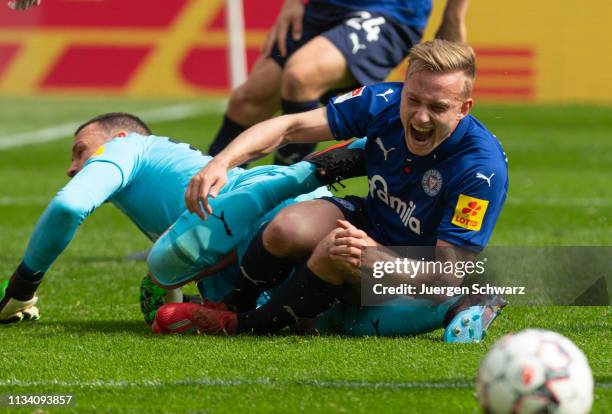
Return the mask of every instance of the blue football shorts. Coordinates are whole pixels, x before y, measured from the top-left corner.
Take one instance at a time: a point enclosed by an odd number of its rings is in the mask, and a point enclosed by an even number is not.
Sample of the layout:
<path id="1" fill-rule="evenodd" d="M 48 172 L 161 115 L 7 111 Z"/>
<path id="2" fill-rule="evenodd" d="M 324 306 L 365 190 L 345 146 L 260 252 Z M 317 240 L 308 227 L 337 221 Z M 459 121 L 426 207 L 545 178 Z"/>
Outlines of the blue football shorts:
<path id="1" fill-rule="evenodd" d="M 314 38 L 320 35 L 328 39 L 342 54 L 346 60 L 349 71 L 353 74 L 359 85 L 370 85 L 384 81 L 392 69 L 399 65 L 407 55 L 411 47 L 419 42 L 422 36 L 422 28 L 402 25 L 389 17 L 377 12 L 361 11 L 354 10 L 330 4 L 316 2 L 306 4 L 303 21 L 302 36 L 298 41 L 293 40 L 290 29 L 287 35 L 287 53 L 285 57 L 281 56 L 276 45 L 270 55 L 282 68 L 293 53 Z"/>

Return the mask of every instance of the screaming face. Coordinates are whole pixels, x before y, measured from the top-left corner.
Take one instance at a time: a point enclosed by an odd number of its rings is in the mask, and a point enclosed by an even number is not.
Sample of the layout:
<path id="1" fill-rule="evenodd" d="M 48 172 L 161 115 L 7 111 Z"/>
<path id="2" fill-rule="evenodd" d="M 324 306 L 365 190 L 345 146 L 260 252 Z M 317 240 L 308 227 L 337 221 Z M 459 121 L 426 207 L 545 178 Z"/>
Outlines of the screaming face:
<path id="1" fill-rule="evenodd" d="M 409 150 L 415 155 L 422 156 L 429 154 L 439 145 L 452 134 L 460 120 L 468 114 L 472 104 L 472 99 L 465 96 L 464 88 L 467 77 L 463 72 L 438 73 L 425 70 L 417 66 L 409 69 L 403 88 L 401 102 L 400 113 L 405 132 L 405 139 Z"/>

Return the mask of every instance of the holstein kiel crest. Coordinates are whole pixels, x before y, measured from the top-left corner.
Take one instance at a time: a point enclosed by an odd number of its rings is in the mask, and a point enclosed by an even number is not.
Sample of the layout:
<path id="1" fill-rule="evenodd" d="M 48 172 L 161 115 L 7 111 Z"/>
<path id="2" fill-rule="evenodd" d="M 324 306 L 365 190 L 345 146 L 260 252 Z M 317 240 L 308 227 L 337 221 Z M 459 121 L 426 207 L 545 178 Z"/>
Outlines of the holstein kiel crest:
<path id="1" fill-rule="evenodd" d="M 427 195 L 432 197 L 436 195 L 440 192 L 443 183 L 443 179 L 441 174 L 438 170 L 434 169 L 430 169 L 424 173 L 422 180 L 422 186 L 424 191 Z"/>

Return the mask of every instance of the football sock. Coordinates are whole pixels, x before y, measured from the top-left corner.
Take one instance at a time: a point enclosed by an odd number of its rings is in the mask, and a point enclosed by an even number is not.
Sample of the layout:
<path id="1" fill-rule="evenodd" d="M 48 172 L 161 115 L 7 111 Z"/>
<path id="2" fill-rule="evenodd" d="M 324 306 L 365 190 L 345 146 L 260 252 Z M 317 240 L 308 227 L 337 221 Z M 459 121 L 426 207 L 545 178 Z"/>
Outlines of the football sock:
<path id="1" fill-rule="evenodd" d="M 25 264 L 21 263 L 10 279 L 4 295 L 3 301 L 8 298 L 13 298 L 20 301 L 26 301 L 32 299 L 37 289 L 41 282 L 45 272 L 34 272 L 25 266 Z"/>
<path id="2" fill-rule="evenodd" d="M 214 156 L 220 152 L 235 138 L 240 134 L 248 128 L 237 123 L 232 120 L 226 115 L 224 115 L 222 124 L 213 141 L 210 146 L 208 151 L 209 155 Z"/>
<path id="3" fill-rule="evenodd" d="M 307 143 L 303 144 L 293 144 L 287 145 L 277 150 L 274 159 L 274 163 L 278 165 L 289 165 L 297 162 L 303 159 L 305 156 L 314 151 L 316 144 L 312 143 Z M 291 114 L 304 112 L 319 108 L 319 101 L 317 100 L 296 102 L 283 99 L 282 102 L 282 110 L 284 114 Z"/>
<path id="4" fill-rule="evenodd" d="M 222 301 L 231 309 L 237 312 L 244 312 L 254 308 L 256 299 L 265 291 L 279 284 L 285 280 L 295 265 L 295 261 L 291 259 L 278 257 L 273 255 L 266 250 L 263 244 L 263 237 L 264 227 L 257 233 L 248 247 L 242 260 L 240 268 L 240 274 L 235 282 L 234 289 Z"/>
<path id="5" fill-rule="evenodd" d="M 329 309 L 337 300 L 339 291 L 342 287 L 325 282 L 304 265 L 278 289 L 267 303 L 256 309 L 248 312 L 238 314 L 237 318 L 238 324 L 236 333 L 250 333 L 263 334 L 272 333 L 295 323 L 302 318 L 312 318 Z"/>

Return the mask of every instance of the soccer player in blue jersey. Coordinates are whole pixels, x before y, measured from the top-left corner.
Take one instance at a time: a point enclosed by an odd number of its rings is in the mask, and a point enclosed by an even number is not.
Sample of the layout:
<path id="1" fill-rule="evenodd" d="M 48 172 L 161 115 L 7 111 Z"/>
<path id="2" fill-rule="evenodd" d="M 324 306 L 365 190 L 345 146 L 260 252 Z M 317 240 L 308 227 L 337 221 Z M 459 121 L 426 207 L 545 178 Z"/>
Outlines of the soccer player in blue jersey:
<path id="1" fill-rule="evenodd" d="M 158 283 L 167 288 L 179 286 L 196 277 L 201 270 L 214 269 L 218 262 L 228 263 L 232 252 L 265 215 L 283 202 L 287 203 L 302 193 L 307 199 L 329 192 L 320 186 L 326 182 L 318 178 L 317 167 L 314 162 L 302 162 L 288 167 L 266 166 L 245 170 L 238 168 L 230 171 L 230 183 L 215 201 L 217 213 L 204 222 L 197 216 L 186 211 L 183 196 L 191 177 L 212 159 L 186 144 L 176 143 L 165 137 L 154 136 L 144 122 L 132 115 L 124 113 L 109 113 L 93 118 L 77 129 L 72 150 L 72 162 L 67 172 L 72 180 L 57 193 L 40 218 L 33 232 L 22 261 L 10 279 L 0 290 L 0 322 L 18 322 L 24 319 L 38 319 L 36 291 L 45 273 L 71 240 L 82 221 L 106 201 L 115 204 L 154 243 L 148 258 L 149 269 Z M 231 280 L 221 280 L 217 287 L 221 289 L 224 282 L 231 290 Z"/>
<path id="2" fill-rule="evenodd" d="M 468 46 L 437 40 L 416 46 L 410 52 L 410 65 L 404 83 L 386 83 L 362 88 L 334 99 L 324 108 L 301 114 L 280 117 L 257 125 L 247 131 L 216 157 L 192 180 L 187 207 L 196 212 L 201 202 L 210 214 L 207 195 L 215 196 L 225 183 L 227 168 L 272 150 L 286 142 L 318 141 L 365 136 L 365 153 L 369 190 L 366 197 L 326 198 L 296 204 L 283 210 L 252 242 L 242 261 L 243 277 L 237 280 L 236 288 L 224 301 L 231 311 L 213 310 L 197 305 L 167 305 L 158 312 L 158 325 L 167 331 L 168 322 L 183 318 L 199 331 L 213 333 L 274 332 L 303 318 L 311 318 L 329 309 L 337 300 L 351 304 L 351 293 L 362 277 L 363 246 L 435 246 L 436 260 L 456 262 L 473 259 L 487 244 L 506 198 L 508 186 L 507 162 L 500 143 L 470 112 L 473 102 L 471 95 L 475 72 L 475 55 Z M 480 340 L 503 302 L 498 298 L 476 298 L 468 296 L 437 306 L 439 298 L 429 296 L 432 307 L 405 307 L 371 308 L 347 307 L 351 320 L 343 327 L 345 333 L 396 335 L 414 333 L 415 318 L 427 318 L 431 329 L 446 325 L 445 340 L 458 342 Z M 297 266 L 298 270 L 285 282 L 265 305 L 254 310 L 252 303 L 259 293 L 281 283 L 290 269 Z M 440 273 L 433 279 L 438 285 L 455 286 L 462 281 L 452 273 Z M 417 285 L 432 283 L 432 274 L 417 274 L 410 282 Z M 395 256 L 381 248 L 370 260 L 393 261 Z M 368 320 L 382 323 L 359 323 Z"/>
<path id="3" fill-rule="evenodd" d="M 320 101 L 327 101 L 326 97 L 361 86 L 382 82 L 405 57 L 412 46 L 420 41 L 432 7 L 432 0 L 297 0 L 285 0 L 274 26 L 270 31 L 261 54 L 245 83 L 232 92 L 223 122 L 209 150 L 210 155 L 215 155 L 244 130 L 258 122 L 271 118 L 280 110 L 286 114 L 303 112 L 317 108 Z M 436 34 L 437 38 L 461 42 L 466 42 L 465 16 L 469 0 L 447 0 L 441 24 Z M 300 160 L 314 149 L 314 143 L 290 144 L 277 150 L 274 163 L 287 165 Z"/>

